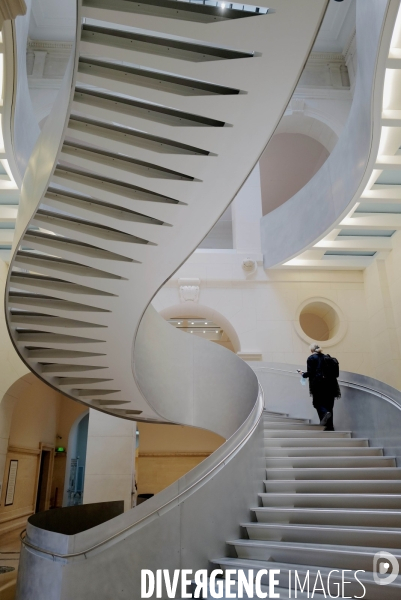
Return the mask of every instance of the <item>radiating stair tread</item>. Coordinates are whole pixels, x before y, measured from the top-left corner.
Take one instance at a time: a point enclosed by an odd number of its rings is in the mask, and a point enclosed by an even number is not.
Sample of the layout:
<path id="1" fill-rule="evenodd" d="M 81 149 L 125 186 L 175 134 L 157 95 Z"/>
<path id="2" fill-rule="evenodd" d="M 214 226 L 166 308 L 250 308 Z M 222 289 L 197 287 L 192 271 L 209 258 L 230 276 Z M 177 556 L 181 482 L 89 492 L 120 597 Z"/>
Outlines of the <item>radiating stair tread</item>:
<path id="1" fill-rule="evenodd" d="M 275 528 L 292 529 L 300 529 L 320 531 L 324 529 L 331 530 L 341 530 L 346 532 L 350 531 L 367 532 L 377 533 L 378 531 L 387 532 L 390 534 L 397 533 L 401 535 L 401 527 L 397 528 L 387 527 L 380 527 L 380 528 L 360 526 L 347 526 L 317 525 L 291 524 L 269 523 L 249 522 L 247 523 L 241 523 L 240 526 L 249 529 L 255 528 L 260 529 L 271 529 Z"/>
<path id="2" fill-rule="evenodd" d="M 261 540 L 237 539 L 226 541 L 230 545 L 254 546 L 265 547 L 276 547 L 293 548 L 298 550 L 309 549 L 317 549 L 322 552 L 333 551 L 345 553 L 353 552 L 357 554 L 366 555 L 373 555 L 380 551 L 388 551 L 401 561 L 401 549 L 377 547 L 365 547 L 349 545 L 327 544 L 322 543 L 316 544 L 305 542 L 289 542 L 281 541 Z"/>
<path id="3" fill-rule="evenodd" d="M 305 479 L 331 480 L 336 479 L 341 480 L 346 479 L 351 480 L 390 479 L 401 479 L 401 468 L 397 467 L 337 467 L 333 468 L 315 467 L 304 468 L 298 467 L 280 468 L 266 468 L 268 479 Z"/>
<path id="4" fill-rule="evenodd" d="M 266 457 L 267 469 L 276 468 L 324 468 L 328 469 L 333 468 L 360 468 L 379 467 L 383 466 L 387 467 L 396 467 L 396 456 L 318 456 L 296 457 L 276 457 Z"/>
<path id="5" fill-rule="evenodd" d="M 290 448 L 307 447 L 323 447 L 338 446 L 342 445 L 342 447 L 346 446 L 367 447 L 368 445 L 368 438 L 362 438 L 342 437 L 340 438 L 328 436 L 315 437 L 311 438 L 306 437 L 296 438 L 284 437 L 282 438 L 274 436 L 276 437 L 264 437 L 264 443 L 265 447 L 286 447 Z"/>
<path id="6" fill-rule="evenodd" d="M 401 528 L 401 510 L 391 510 L 355 508 L 347 508 L 343 509 L 339 508 L 297 507 L 257 507 L 250 510 L 256 515 L 257 523 L 303 525 L 342 526 L 371 527 L 376 529 L 385 527 L 396 528 Z"/>
<path id="7" fill-rule="evenodd" d="M 352 509 L 379 510 L 383 511 L 390 510 L 401 510 L 401 494 L 388 494 L 328 493 L 276 492 L 258 493 L 258 495 L 263 503 L 268 503 L 268 507 L 312 508 L 344 508 L 344 510 Z"/>
<path id="8" fill-rule="evenodd" d="M 324 567 L 315 565 L 305 565 L 294 563 L 286 563 L 271 561 L 262 561 L 250 559 L 230 558 L 223 558 L 211 559 L 212 564 L 217 564 L 231 568 L 246 569 L 274 569 L 281 570 L 282 572 L 290 570 L 292 571 L 297 570 L 302 573 L 306 572 L 306 570 L 310 570 L 312 572 L 320 571 L 322 575 L 327 576 L 332 569 L 328 567 Z M 361 573 L 358 574 L 359 579 L 367 583 L 373 583 L 373 573 L 369 572 Z M 395 582 L 390 585 L 401 591 L 401 576 L 398 576 Z"/>
<path id="9" fill-rule="evenodd" d="M 316 456 L 321 458 L 326 457 L 335 458 L 340 457 L 377 456 L 383 457 L 383 448 L 371 446 L 344 446 L 346 447 L 334 446 L 296 447 L 267 446 L 269 447 L 265 447 L 265 458 L 311 458 Z"/>

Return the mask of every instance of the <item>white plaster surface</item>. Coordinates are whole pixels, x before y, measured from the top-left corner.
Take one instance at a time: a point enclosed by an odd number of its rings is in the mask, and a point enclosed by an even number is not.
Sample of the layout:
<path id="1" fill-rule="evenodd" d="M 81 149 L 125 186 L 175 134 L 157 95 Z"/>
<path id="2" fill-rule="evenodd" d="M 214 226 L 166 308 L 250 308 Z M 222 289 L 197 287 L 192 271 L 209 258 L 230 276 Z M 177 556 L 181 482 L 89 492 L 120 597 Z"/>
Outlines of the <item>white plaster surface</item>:
<path id="1" fill-rule="evenodd" d="M 124 500 L 125 511 L 131 508 L 131 499 L 134 470 L 134 460 L 136 433 L 136 423 L 128 420 L 117 418 L 90 408 L 85 478 L 84 497 L 84 503 L 103 502 L 117 500 Z"/>

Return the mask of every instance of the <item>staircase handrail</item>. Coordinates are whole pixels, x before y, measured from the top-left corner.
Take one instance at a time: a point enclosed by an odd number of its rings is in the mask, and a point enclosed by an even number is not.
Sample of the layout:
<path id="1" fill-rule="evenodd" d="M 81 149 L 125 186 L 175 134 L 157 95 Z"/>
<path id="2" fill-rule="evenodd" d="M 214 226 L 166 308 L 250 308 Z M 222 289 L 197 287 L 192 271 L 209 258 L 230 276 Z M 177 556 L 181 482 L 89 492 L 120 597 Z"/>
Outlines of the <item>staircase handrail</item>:
<path id="1" fill-rule="evenodd" d="M 264 394 L 261 386 L 259 383 L 259 390 L 256 402 L 251 412 L 248 417 L 235 433 L 218 449 L 209 457 L 198 466 L 193 469 L 190 473 L 195 474 L 195 480 L 189 483 L 184 489 L 164 503 L 150 511 L 150 512 L 116 533 L 84 550 L 73 553 L 62 554 L 42 548 L 30 542 L 25 528 L 20 534 L 21 543 L 35 551 L 44 554 L 60 559 L 69 559 L 87 555 L 89 553 L 114 540 L 150 518 L 166 508 L 179 501 L 201 483 L 209 480 L 214 473 L 221 467 L 225 465 L 238 450 L 245 445 L 256 429 L 261 419 L 264 407 Z M 200 477 L 196 479 L 196 474 L 200 468 L 204 468 L 206 460 L 215 463 Z"/>

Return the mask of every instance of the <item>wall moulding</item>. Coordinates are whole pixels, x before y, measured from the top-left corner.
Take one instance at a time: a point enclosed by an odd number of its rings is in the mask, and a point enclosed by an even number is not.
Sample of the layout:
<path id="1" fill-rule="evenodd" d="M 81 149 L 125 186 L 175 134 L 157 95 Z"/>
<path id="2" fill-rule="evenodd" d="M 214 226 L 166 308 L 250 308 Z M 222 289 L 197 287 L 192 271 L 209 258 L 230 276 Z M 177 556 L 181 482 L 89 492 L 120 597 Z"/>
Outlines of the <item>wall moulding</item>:
<path id="1" fill-rule="evenodd" d="M 245 361 L 262 361 L 263 357 L 262 353 L 258 352 L 249 352 L 243 351 L 245 352 L 237 352 L 237 355 Z"/>
<path id="2" fill-rule="evenodd" d="M 200 287 L 200 279 L 196 278 L 189 278 L 185 279 L 181 277 L 178 281 L 179 288 L 180 302 L 192 302 L 197 303 L 199 299 Z"/>

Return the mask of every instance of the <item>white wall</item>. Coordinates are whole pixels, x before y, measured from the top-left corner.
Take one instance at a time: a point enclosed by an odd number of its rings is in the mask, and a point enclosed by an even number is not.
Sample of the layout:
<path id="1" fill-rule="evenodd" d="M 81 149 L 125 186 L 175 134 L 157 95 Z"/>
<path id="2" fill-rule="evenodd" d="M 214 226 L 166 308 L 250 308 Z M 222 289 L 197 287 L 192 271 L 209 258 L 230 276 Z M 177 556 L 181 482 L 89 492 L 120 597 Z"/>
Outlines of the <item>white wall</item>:
<path id="1" fill-rule="evenodd" d="M 342 369 L 370 375 L 372 366 L 372 354 L 366 306 L 364 277 L 362 271 L 276 270 L 263 270 L 261 257 L 260 224 L 262 208 L 259 166 L 258 164 L 232 203 L 234 249 L 230 251 L 196 251 L 182 266 L 159 292 L 153 300 L 154 307 L 167 318 L 171 316 L 202 316 L 212 319 L 226 330 L 229 336 L 234 333 L 232 340 L 237 352 L 261 354 L 261 360 L 303 365 L 309 353 L 308 348 L 311 340 L 300 332 L 298 314 L 301 305 L 308 300 L 318 299 L 332 303 L 341 316 L 344 336 L 333 345 L 321 343 L 323 348 L 340 360 Z M 200 279 L 198 302 L 180 300 L 179 288 L 181 283 L 180 279 Z M 245 271 L 241 263 L 248 256 L 256 262 L 254 271 Z"/>
<path id="2" fill-rule="evenodd" d="M 86 460 L 84 494 L 84 503 L 101 502 L 119 500 L 124 500 L 125 511 L 131 508 L 135 459 L 136 423 L 130 420 L 126 420 L 111 416 L 90 408 L 87 453 Z"/>
<path id="3" fill-rule="evenodd" d="M 393 244 L 393 249 L 385 260 L 378 260 L 365 270 L 364 274 L 372 358 L 372 369 L 371 376 L 379 379 L 401 390 L 401 232 L 397 232 L 392 236 Z"/>
<path id="4" fill-rule="evenodd" d="M 303 364 L 309 354 L 309 338 L 299 336 L 297 312 L 302 304 L 309 299 L 327 300 L 337 306 L 342 315 L 345 328 L 345 337 L 333 345 L 322 342 L 322 347 L 339 359 L 343 370 L 367 374 L 371 372 L 371 349 L 366 308 L 363 274 L 359 271 L 296 271 L 274 270 L 266 272 L 259 266 L 256 274 L 248 279 L 241 266 L 240 257 L 228 254 L 204 255 L 195 254 L 157 295 L 153 303 L 158 312 L 165 311 L 180 304 L 177 278 L 182 277 L 199 277 L 201 281 L 197 315 L 203 309 L 207 318 L 212 310 L 219 313 L 230 322 L 239 338 L 241 352 L 261 354 L 264 361 Z M 190 311 L 190 303 L 185 301 L 185 310 Z M 213 319 L 219 324 L 216 314 Z"/>

